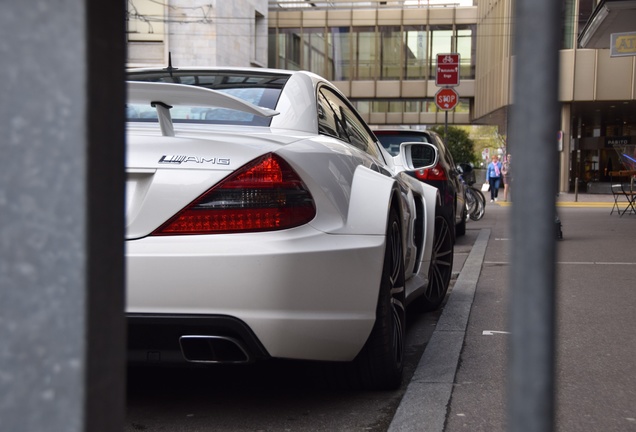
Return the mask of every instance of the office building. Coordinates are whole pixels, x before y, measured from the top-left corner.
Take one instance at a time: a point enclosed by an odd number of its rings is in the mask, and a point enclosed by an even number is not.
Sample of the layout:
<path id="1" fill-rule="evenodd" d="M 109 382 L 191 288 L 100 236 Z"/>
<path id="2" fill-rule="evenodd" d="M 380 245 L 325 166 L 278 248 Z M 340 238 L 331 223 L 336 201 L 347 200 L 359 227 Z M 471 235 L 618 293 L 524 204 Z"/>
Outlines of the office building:
<path id="1" fill-rule="evenodd" d="M 263 66 L 314 71 L 335 83 L 352 101 L 368 123 L 377 127 L 393 126 L 420 127 L 443 124 L 467 125 L 471 124 L 496 125 L 503 136 L 507 136 L 514 78 L 513 0 L 439 2 L 434 0 L 368 1 L 240 0 L 232 1 L 206 1 L 205 6 L 193 0 L 170 0 L 157 21 L 162 28 L 154 32 L 153 41 L 139 40 L 141 35 L 129 33 L 129 59 L 132 64 L 167 64 L 167 51 L 172 51 L 173 63 L 187 65 Z M 555 145 L 559 150 L 560 170 L 559 191 L 609 192 L 610 172 L 621 168 L 620 151 L 636 143 L 636 61 L 634 55 L 613 56 L 609 44 L 609 33 L 613 27 L 623 32 L 636 30 L 636 2 L 632 0 L 564 0 L 563 38 L 559 47 L 560 69 L 558 98 L 562 103 L 560 131 L 555 131 Z M 460 53 L 458 103 L 451 111 L 440 111 L 435 104 L 437 60 L 438 53 Z M 149 25 L 142 15 L 135 23 L 137 30 Z M 157 9 L 158 3 L 147 0 L 131 0 L 129 4 L 151 3 Z"/>

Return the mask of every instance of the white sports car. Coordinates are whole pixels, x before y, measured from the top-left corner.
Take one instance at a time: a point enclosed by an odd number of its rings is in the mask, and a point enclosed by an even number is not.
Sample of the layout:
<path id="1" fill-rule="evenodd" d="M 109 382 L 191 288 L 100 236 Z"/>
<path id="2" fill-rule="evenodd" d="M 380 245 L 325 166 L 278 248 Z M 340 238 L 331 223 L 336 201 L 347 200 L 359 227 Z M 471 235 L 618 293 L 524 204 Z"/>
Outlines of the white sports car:
<path id="1" fill-rule="evenodd" d="M 354 383 L 370 388 L 395 388 L 401 381 L 406 305 L 416 299 L 425 305 L 437 302 L 446 293 L 453 255 L 452 235 L 443 218 L 434 218 L 438 190 L 399 172 L 395 167 L 427 167 L 435 164 L 439 153 L 431 144 L 407 143 L 395 159 L 387 153 L 345 97 L 330 83 L 312 73 L 262 69 L 169 69 L 140 69 L 128 71 L 127 184 L 126 230 L 128 346 L 130 362 L 245 363 L 268 358 L 299 359 L 342 362 Z"/>

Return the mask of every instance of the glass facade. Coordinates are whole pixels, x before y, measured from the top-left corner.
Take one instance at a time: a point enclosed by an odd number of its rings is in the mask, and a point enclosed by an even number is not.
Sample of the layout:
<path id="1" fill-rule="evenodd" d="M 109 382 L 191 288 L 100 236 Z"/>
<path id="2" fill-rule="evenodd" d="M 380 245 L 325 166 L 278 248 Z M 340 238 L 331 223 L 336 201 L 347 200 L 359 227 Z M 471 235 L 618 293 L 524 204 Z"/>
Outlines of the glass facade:
<path id="1" fill-rule="evenodd" d="M 361 12 L 334 7 L 323 13 L 320 8 L 299 12 L 278 12 L 270 21 L 269 67 L 275 68 L 308 70 L 338 84 L 363 115 L 382 118 L 376 114 L 408 114 L 408 117 L 391 116 L 391 122 L 401 117 L 405 122 L 430 121 L 439 111 L 434 100 L 436 90 L 437 54 L 456 53 L 460 55 L 459 82 L 474 80 L 476 71 L 476 20 L 471 22 L 465 12 L 449 14 L 435 8 L 425 12 L 418 8 L 416 15 L 406 9 L 400 14 L 378 10 Z M 458 104 L 451 112 L 457 114 L 452 121 L 459 123 L 469 123 L 472 117 L 474 90 L 469 83 Z"/>
<path id="2" fill-rule="evenodd" d="M 295 70 L 302 68 L 316 73 L 332 81 L 363 80 L 414 80 L 435 79 L 436 71 L 436 54 L 455 52 L 460 53 L 460 79 L 475 79 L 475 64 L 476 38 L 475 25 L 437 25 L 433 26 L 419 25 L 409 26 L 346 26 L 323 28 L 270 28 L 270 41 L 277 41 L 269 45 L 269 67 Z"/>
<path id="3" fill-rule="evenodd" d="M 444 112 L 438 109 L 433 98 L 425 98 L 423 99 L 391 99 L 357 100 L 353 102 L 356 108 L 361 114 L 382 113 L 429 113 Z M 467 98 L 460 98 L 456 107 L 448 112 L 464 113 L 468 113 L 470 109 L 470 100 Z"/>

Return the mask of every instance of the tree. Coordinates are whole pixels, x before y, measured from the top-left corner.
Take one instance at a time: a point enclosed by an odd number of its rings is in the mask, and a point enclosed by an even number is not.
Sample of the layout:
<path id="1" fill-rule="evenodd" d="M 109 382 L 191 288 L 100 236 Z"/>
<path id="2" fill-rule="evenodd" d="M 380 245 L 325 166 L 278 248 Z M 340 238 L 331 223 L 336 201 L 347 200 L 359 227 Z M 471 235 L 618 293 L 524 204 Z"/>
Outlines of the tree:
<path id="1" fill-rule="evenodd" d="M 470 138 L 469 134 L 466 130 L 452 126 L 447 127 L 447 136 L 444 138 L 444 126 L 435 126 L 430 129 L 442 136 L 453 158 L 456 163 L 477 163 L 477 158 L 475 155 L 475 142 Z"/>

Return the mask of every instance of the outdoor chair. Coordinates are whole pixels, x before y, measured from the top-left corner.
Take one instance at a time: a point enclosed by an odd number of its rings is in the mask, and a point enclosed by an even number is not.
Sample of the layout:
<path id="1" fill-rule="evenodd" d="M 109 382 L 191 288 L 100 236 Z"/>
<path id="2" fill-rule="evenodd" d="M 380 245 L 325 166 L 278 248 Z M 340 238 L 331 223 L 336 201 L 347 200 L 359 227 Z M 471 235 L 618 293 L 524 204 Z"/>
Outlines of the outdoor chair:
<path id="1" fill-rule="evenodd" d="M 623 216 L 628 210 L 631 213 L 636 213 L 635 200 L 636 202 L 636 192 L 632 190 L 630 184 L 619 183 L 611 185 L 612 195 L 613 193 L 614 203 L 610 215 L 616 210 L 619 216 Z"/>

